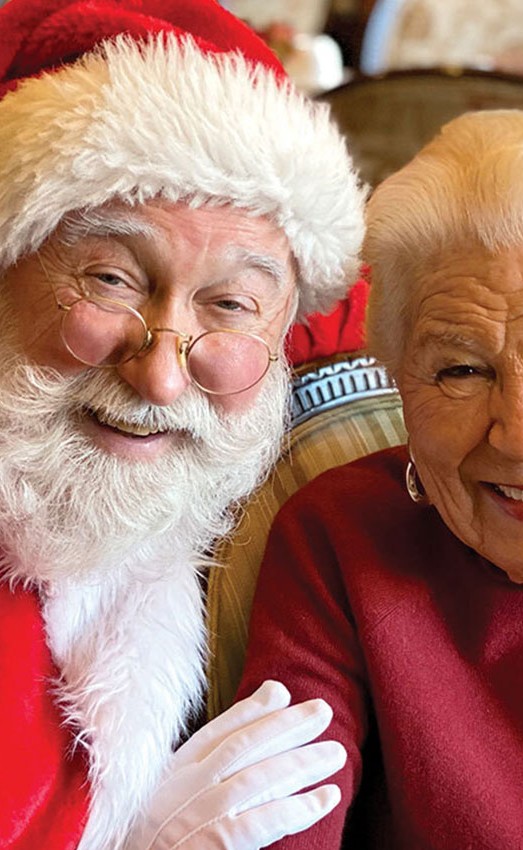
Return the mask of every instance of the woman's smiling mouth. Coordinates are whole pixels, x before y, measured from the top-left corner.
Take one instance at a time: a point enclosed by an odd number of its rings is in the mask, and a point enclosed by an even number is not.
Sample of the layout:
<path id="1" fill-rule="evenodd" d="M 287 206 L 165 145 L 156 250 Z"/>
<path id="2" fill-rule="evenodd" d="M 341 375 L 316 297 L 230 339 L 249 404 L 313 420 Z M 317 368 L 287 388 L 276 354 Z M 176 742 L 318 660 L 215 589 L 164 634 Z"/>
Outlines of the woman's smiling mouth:
<path id="1" fill-rule="evenodd" d="M 505 514 L 520 522 L 523 521 L 523 486 L 502 484 L 489 482 L 481 482 L 481 485 L 498 508 L 502 510 Z"/>
<path id="2" fill-rule="evenodd" d="M 523 501 L 523 486 L 499 484 L 488 482 L 484 482 L 485 485 L 490 488 L 499 495 L 508 499 L 519 501 Z"/>

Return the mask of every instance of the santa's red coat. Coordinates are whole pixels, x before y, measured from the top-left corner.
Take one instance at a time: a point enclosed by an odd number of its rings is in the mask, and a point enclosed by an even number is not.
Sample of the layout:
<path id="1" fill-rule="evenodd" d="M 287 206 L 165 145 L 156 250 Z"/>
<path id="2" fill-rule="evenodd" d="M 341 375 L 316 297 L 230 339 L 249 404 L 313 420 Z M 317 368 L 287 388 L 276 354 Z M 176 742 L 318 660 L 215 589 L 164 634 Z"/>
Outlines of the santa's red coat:
<path id="1" fill-rule="evenodd" d="M 4 850 L 73 850 L 77 847 L 87 813 L 88 799 L 87 768 L 81 746 L 72 751 L 73 737 L 71 730 L 65 728 L 52 696 L 52 685 L 58 674 L 48 649 L 38 596 L 20 586 L 11 591 L 7 583 L 0 583 L 0 847 Z"/>

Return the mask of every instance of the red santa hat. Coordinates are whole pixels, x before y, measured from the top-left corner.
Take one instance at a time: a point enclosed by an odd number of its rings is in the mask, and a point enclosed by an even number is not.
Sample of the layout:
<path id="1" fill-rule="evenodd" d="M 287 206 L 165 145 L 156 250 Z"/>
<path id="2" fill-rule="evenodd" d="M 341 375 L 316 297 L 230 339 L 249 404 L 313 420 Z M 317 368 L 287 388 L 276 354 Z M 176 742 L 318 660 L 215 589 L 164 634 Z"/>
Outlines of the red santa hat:
<path id="1" fill-rule="evenodd" d="M 156 196 L 197 205 L 205 202 L 230 203 L 258 215 L 269 215 L 286 233 L 299 267 L 300 314 L 328 310 L 356 276 L 363 231 L 364 190 L 360 187 L 343 138 L 330 119 L 326 105 L 312 102 L 294 89 L 274 54 L 249 28 L 213 0 L 11 0 L 0 11 L 0 270 L 14 263 L 22 255 L 37 249 L 66 213 L 79 208 L 98 206 L 117 196 L 132 205 Z"/>

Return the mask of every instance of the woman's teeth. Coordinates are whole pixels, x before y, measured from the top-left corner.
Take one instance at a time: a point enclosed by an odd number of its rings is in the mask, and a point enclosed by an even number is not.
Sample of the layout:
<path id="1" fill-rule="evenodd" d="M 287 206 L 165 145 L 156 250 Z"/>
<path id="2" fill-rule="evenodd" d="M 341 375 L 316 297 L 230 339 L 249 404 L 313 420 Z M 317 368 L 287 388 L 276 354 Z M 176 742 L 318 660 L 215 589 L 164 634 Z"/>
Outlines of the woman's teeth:
<path id="1" fill-rule="evenodd" d="M 503 495 L 509 498 L 519 501 L 523 501 L 523 488 L 507 486 L 499 484 L 493 485 L 494 489 Z"/>

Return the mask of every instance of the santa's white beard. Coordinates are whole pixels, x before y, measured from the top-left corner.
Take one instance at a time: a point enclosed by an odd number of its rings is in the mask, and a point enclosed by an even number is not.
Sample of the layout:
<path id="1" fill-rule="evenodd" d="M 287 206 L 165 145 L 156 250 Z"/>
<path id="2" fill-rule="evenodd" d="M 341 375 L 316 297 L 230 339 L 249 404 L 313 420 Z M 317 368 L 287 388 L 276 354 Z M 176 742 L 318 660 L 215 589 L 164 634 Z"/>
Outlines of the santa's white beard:
<path id="1" fill-rule="evenodd" d="M 279 452 L 287 410 L 288 379 L 285 367 L 274 363 L 260 388 L 259 397 L 245 414 L 227 416 L 218 413 L 206 395 L 190 387 L 172 406 L 159 408 L 143 403 L 113 371 L 90 370 L 73 377 L 64 377 L 52 370 L 34 367 L 15 354 L 6 339 L 0 346 L 0 362 L 4 364 L 0 378 L 0 540 L 6 572 L 14 578 L 45 582 L 130 569 L 152 579 L 169 567 L 168 549 L 181 547 L 203 553 L 215 539 L 229 532 L 237 503 L 250 493 L 267 473 Z M 79 425 L 80 412 L 90 407 L 131 423 L 180 433 L 171 452 L 152 462 L 136 462 L 106 453 L 84 435 Z"/>
<path id="2" fill-rule="evenodd" d="M 81 841 L 82 850 L 121 850 L 132 821 L 145 807 L 189 721 L 200 710 L 205 684 L 206 643 L 204 610 L 198 571 L 214 540 L 230 531 L 237 506 L 267 474 L 279 451 L 287 411 L 288 379 L 285 366 L 273 363 L 254 404 L 243 415 L 221 415 L 204 394 L 189 387 L 171 407 L 147 406 L 113 371 L 87 370 L 76 377 L 63 377 L 54 370 L 34 367 L 17 353 L 12 324 L 6 323 L 0 338 L 0 565 L 8 577 L 42 586 L 42 609 L 48 643 L 61 675 L 55 684 L 64 717 L 88 752 L 91 807 L 88 823 Z M 153 430 L 173 430 L 173 449 L 155 461 L 135 462 L 104 452 L 85 435 L 79 421 L 87 408 Z"/>

